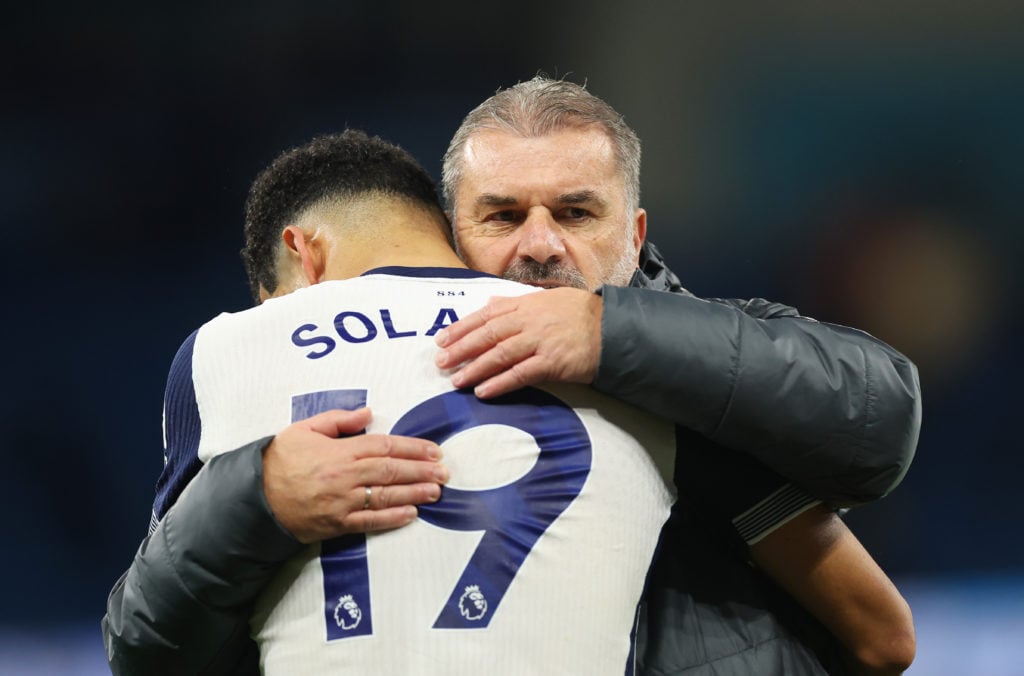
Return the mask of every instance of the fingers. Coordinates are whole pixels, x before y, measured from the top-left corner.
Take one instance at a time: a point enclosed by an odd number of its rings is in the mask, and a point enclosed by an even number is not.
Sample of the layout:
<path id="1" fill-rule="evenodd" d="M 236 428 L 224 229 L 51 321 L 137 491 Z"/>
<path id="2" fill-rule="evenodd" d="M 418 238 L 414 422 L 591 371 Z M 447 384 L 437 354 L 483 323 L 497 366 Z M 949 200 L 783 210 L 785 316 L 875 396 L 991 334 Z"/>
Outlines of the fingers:
<path id="1" fill-rule="evenodd" d="M 441 495 L 440 486 L 434 482 L 404 486 L 376 486 L 371 488 L 369 499 L 369 507 L 349 513 L 344 520 L 344 527 L 350 532 L 369 532 L 393 529 L 406 525 L 415 519 L 418 514 L 415 505 L 437 502 Z M 361 506 L 366 504 L 365 489 L 358 492 L 359 499 L 364 501 Z"/>
<path id="2" fill-rule="evenodd" d="M 516 316 L 507 314 L 490 320 L 473 331 L 466 333 L 458 340 L 449 343 L 447 348 L 439 351 L 435 358 L 436 365 L 440 368 L 450 368 L 455 367 L 464 362 L 477 358 L 491 350 L 504 347 L 509 341 L 519 335 L 522 329 L 522 322 L 516 319 Z"/>
<path id="3" fill-rule="evenodd" d="M 368 510 L 379 511 L 399 507 L 423 504 L 429 504 L 437 501 L 441 496 L 441 487 L 436 483 L 429 482 L 409 485 L 387 485 L 371 487 Z M 365 491 L 361 497 L 362 505 L 366 504 Z"/>
<path id="4" fill-rule="evenodd" d="M 326 411 L 294 424 L 296 425 L 311 430 L 332 438 L 336 438 L 357 433 L 366 428 L 372 417 L 370 409 L 365 407 L 352 411 L 338 409 Z"/>
<path id="5" fill-rule="evenodd" d="M 442 456 L 442 451 L 436 443 L 424 439 L 395 435 L 372 434 L 354 437 L 337 441 L 337 448 L 350 452 L 354 460 L 369 458 L 380 458 L 387 457 L 401 460 L 438 461 Z"/>
<path id="6" fill-rule="evenodd" d="M 459 368 L 457 372 L 452 374 L 451 381 L 454 387 L 458 388 L 474 386 L 491 377 L 510 369 L 516 372 L 521 372 L 526 361 L 536 354 L 536 346 L 534 342 L 520 336 L 515 336 L 488 347 L 487 351 L 481 354 Z M 532 384 L 524 381 L 523 385 Z"/>
<path id="7" fill-rule="evenodd" d="M 440 484 L 448 480 L 448 469 L 440 464 L 441 450 L 437 444 L 420 439 L 386 435 L 359 435 L 337 440 L 321 432 L 332 427 L 364 424 L 370 413 L 336 411 L 309 418 L 307 427 L 296 423 L 281 432 L 263 452 L 263 489 L 272 512 L 282 526 L 301 542 L 308 543 L 360 530 L 398 527 L 415 518 L 415 505 L 435 501 L 440 495 Z M 365 509 L 365 486 L 378 487 L 371 496 L 371 509 Z M 359 512 L 382 512 L 384 516 L 366 516 Z"/>
<path id="8" fill-rule="evenodd" d="M 438 332 L 435 336 L 435 343 L 442 348 L 461 339 L 467 335 L 483 326 L 496 317 L 514 311 L 517 306 L 518 298 L 498 297 L 492 297 L 484 307 L 462 318 L 450 326 Z"/>
<path id="9" fill-rule="evenodd" d="M 492 299 L 485 311 L 467 317 L 475 328 L 467 332 L 456 324 L 448 329 L 458 329 L 444 339 L 445 347 L 434 361 L 441 368 L 457 368 L 451 379 L 452 385 L 459 388 L 475 386 L 474 393 L 481 398 L 489 398 L 544 381 L 591 383 L 596 375 L 601 355 L 601 324 L 603 309 L 601 297 L 580 289 L 560 288 L 509 299 Z"/>
<path id="10" fill-rule="evenodd" d="M 407 460 L 388 456 L 363 458 L 355 461 L 352 468 L 357 486 L 371 486 L 380 485 L 389 486 L 428 483 L 442 484 L 448 481 L 449 475 L 448 469 L 440 463 L 428 461 Z"/>
<path id="11" fill-rule="evenodd" d="M 494 398 L 528 386 L 537 384 L 549 379 L 548 372 L 543 367 L 541 359 L 531 359 L 515 364 L 478 384 L 474 388 L 474 395 L 481 399 Z M 453 379 L 461 374 L 461 370 Z"/>
<path id="12" fill-rule="evenodd" d="M 422 439 L 392 435 L 361 435 L 357 438 L 352 436 L 366 428 L 372 418 L 372 414 L 369 408 L 363 408 L 352 411 L 337 409 L 327 411 L 297 422 L 285 430 L 279 437 L 299 435 L 307 448 L 314 444 L 325 449 L 335 447 L 324 443 L 337 441 L 337 447 L 348 450 L 354 459 L 369 457 L 384 456 L 412 460 L 439 460 L 442 456 L 441 449 L 436 443 Z M 328 438 L 322 441 L 312 440 L 306 431 L 315 432 Z"/>
<path id="13" fill-rule="evenodd" d="M 518 298 L 493 298 L 485 308 L 464 318 L 446 329 L 449 333 L 439 339 L 437 344 L 448 347 L 436 354 L 435 363 L 441 369 L 460 367 L 452 378 L 453 386 L 459 388 L 473 386 L 522 362 L 535 354 L 537 345 L 536 334 L 523 335 L 522 313 L 515 313 L 520 307 Z M 534 382 L 523 382 L 520 386 Z"/>
<path id="14" fill-rule="evenodd" d="M 404 526 L 412 522 L 417 516 L 417 510 L 415 506 L 407 505 L 405 506 L 389 508 L 381 510 L 364 510 L 350 514 L 345 520 L 345 531 L 350 532 L 371 532 L 394 529 Z"/>
<path id="15" fill-rule="evenodd" d="M 506 313 L 489 320 L 472 331 L 462 332 L 459 339 L 450 339 L 447 348 L 440 350 L 434 358 L 434 364 L 441 369 L 451 369 L 484 355 L 498 353 L 502 355 L 507 364 L 518 360 L 517 354 L 530 351 L 530 343 L 517 339 L 522 331 L 522 322 L 518 314 Z M 453 328 L 463 322 L 458 322 L 449 328 Z"/>

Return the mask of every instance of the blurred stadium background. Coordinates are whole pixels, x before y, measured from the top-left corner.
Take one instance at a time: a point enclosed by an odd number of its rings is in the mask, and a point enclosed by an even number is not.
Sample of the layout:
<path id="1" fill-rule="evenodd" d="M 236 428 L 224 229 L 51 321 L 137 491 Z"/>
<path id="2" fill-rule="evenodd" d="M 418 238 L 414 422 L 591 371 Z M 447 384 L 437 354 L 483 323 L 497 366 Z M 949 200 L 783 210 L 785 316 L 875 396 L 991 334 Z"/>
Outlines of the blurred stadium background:
<path id="1" fill-rule="evenodd" d="M 912 602 L 918 627 L 918 657 L 911 674 L 1024 674 L 1024 556 L 1019 489 L 1024 467 L 1019 439 L 1021 367 L 1024 158 L 1024 6 L 1016 2 L 733 3 L 617 2 L 422 3 L 410 1 L 277 3 L 257 2 L 153 7 L 130 2 L 27 4 L 8 10 L 3 33 L 0 182 L 4 243 L 4 383 L 0 425 L 5 553 L 0 564 L 0 674 L 106 674 L 98 625 L 108 589 L 129 562 L 147 527 L 154 482 L 160 469 L 162 387 L 167 367 L 181 339 L 208 317 L 250 304 L 239 257 L 242 201 L 253 175 L 284 148 L 349 124 L 383 136 L 410 149 L 436 177 L 447 141 L 465 113 L 492 92 L 541 71 L 581 81 L 620 110 L 644 140 L 643 201 L 649 212 L 650 234 L 688 287 L 700 296 L 762 296 L 790 303 L 817 319 L 862 327 L 906 352 L 920 365 L 926 411 L 917 459 L 900 488 L 885 500 L 852 512 L 847 520 Z"/>

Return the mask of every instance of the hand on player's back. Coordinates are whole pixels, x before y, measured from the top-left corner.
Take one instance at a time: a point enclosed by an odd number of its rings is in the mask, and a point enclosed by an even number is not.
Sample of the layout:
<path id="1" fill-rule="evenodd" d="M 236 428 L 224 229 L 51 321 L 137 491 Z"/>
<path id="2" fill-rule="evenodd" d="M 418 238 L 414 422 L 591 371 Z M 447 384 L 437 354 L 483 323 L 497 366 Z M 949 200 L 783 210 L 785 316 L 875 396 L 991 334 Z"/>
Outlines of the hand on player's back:
<path id="1" fill-rule="evenodd" d="M 452 382 L 456 388 L 474 386 L 477 397 L 490 398 L 545 381 L 591 383 L 596 375 L 600 357 L 601 337 L 602 298 L 591 292 L 573 288 L 558 288 L 516 297 L 493 297 L 484 308 L 467 316 L 437 334 L 436 342 L 442 349 L 434 362 L 441 368 L 454 368 L 465 362 L 453 375 Z"/>
<path id="2" fill-rule="evenodd" d="M 278 521 L 299 541 L 307 544 L 354 532 L 378 531 L 404 526 L 416 518 L 416 505 L 435 501 L 440 497 L 441 485 L 447 481 L 449 471 L 438 462 L 442 452 L 437 444 L 420 439 L 390 435 L 361 435 L 342 438 L 338 436 L 356 434 L 365 428 L 373 415 L 365 408 L 354 411 L 332 410 L 294 423 L 278 434 L 264 452 L 263 486 L 270 507 Z M 367 508 L 367 486 L 371 489 Z"/>

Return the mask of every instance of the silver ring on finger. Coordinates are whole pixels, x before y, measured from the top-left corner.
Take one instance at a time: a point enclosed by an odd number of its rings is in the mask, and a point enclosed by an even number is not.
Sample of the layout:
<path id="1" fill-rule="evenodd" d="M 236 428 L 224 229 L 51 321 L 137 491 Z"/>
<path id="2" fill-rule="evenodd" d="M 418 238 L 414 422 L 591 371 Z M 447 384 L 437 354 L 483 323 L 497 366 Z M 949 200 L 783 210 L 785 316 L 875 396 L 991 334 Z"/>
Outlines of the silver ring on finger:
<path id="1" fill-rule="evenodd" d="M 370 509 L 370 504 L 372 493 L 372 489 L 370 486 L 366 486 L 364 490 L 365 490 L 363 509 L 366 510 Z"/>

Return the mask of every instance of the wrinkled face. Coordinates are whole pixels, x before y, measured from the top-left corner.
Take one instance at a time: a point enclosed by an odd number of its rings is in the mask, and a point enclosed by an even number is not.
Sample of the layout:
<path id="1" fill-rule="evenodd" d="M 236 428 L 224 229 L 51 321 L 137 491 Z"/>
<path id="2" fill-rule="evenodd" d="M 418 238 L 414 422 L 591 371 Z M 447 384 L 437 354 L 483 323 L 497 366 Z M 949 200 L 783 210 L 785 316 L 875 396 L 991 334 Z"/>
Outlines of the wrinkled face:
<path id="1" fill-rule="evenodd" d="M 524 138 L 510 132 L 486 130 L 471 135 L 464 149 L 462 177 L 454 192 L 454 228 L 460 255 L 471 268 L 543 287 L 569 286 L 594 290 L 602 284 L 627 285 L 635 268 L 646 227 L 646 214 L 640 209 L 627 214 L 624 183 L 609 138 L 597 127 L 563 129 L 538 138 Z"/>

